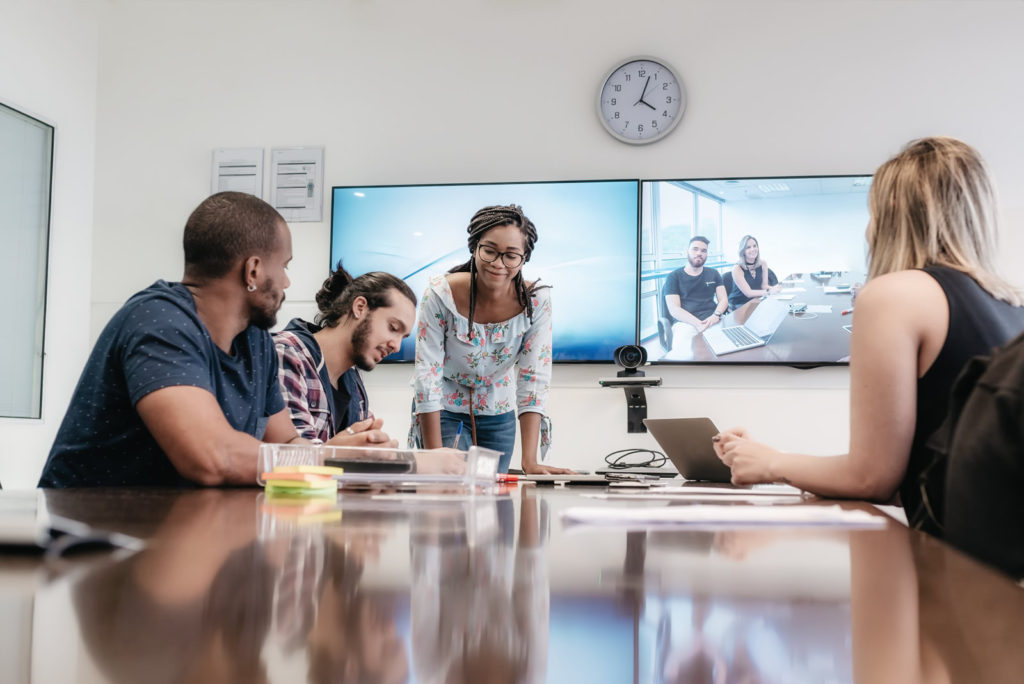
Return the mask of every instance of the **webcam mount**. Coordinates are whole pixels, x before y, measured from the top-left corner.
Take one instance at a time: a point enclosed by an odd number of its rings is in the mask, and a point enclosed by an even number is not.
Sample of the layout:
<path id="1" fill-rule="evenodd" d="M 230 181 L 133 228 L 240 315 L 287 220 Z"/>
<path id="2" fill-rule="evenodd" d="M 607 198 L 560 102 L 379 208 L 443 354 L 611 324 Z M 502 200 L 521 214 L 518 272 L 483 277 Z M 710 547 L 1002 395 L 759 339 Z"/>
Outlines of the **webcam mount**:
<path id="1" fill-rule="evenodd" d="M 643 422 L 647 415 L 647 405 L 644 387 L 652 387 L 662 385 L 661 377 L 647 377 L 643 371 L 637 369 L 647 361 L 647 352 L 643 347 L 636 345 L 624 345 L 617 348 L 614 353 L 614 361 L 623 368 L 615 377 L 599 378 L 598 383 L 604 387 L 623 387 L 626 396 L 627 408 L 627 433 L 645 433 L 647 429 Z"/>

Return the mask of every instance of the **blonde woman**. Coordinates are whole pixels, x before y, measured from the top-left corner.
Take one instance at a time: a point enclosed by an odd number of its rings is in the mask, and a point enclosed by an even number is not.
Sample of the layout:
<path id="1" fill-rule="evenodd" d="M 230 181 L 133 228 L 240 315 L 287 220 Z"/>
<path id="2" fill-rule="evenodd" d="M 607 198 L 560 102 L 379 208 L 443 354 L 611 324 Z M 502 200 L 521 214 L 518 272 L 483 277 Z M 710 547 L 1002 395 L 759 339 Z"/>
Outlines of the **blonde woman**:
<path id="1" fill-rule="evenodd" d="M 942 502 L 926 502 L 918 479 L 930 460 L 924 444 L 943 420 L 952 383 L 967 360 L 1003 344 L 1024 329 L 1024 312 L 1021 294 L 994 273 L 997 238 L 994 194 L 985 165 L 976 151 L 964 143 L 951 138 L 928 138 L 912 142 L 877 170 L 869 196 L 870 219 L 866 235 L 869 246 L 869 279 L 857 296 L 850 360 L 851 435 L 849 453 L 829 459 L 782 452 L 756 441 L 742 428 L 729 429 L 715 438 L 716 452 L 731 469 L 734 484 L 785 482 L 823 496 L 887 501 L 899 493 L 910 523 L 937 532 L 928 522 L 927 509 Z"/>
<path id="2" fill-rule="evenodd" d="M 732 288 L 728 295 L 730 309 L 735 309 L 753 299 L 776 293 L 781 290 L 781 285 L 771 283 L 770 272 L 766 261 L 761 257 L 758 240 L 753 235 L 745 235 L 740 242 L 738 254 L 739 259 L 732 269 L 733 283 Z"/>

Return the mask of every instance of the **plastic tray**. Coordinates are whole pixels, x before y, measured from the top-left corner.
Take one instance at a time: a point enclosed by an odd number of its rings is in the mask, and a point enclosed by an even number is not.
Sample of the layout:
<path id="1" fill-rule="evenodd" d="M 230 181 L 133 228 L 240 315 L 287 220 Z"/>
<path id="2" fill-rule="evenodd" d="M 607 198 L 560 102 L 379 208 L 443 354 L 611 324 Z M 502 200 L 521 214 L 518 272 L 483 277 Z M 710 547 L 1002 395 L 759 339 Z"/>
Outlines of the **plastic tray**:
<path id="1" fill-rule="evenodd" d="M 429 450 L 353 447 L 301 444 L 264 444 L 259 446 L 259 466 L 257 479 L 260 485 L 264 485 L 262 474 L 280 466 L 323 465 L 330 461 L 344 461 L 354 465 L 336 478 L 342 486 L 347 483 L 415 484 L 424 483 L 445 483 L 469 487 L 494 485 L 500 453 L 489 449 L 473 446 L 465 452 L 466 468 L 463 474 L 423 472 L 430 470 L 426 466 L 439 455 Z M 417 464 L 408 472 L 394 472 L 403 465 Z"/>

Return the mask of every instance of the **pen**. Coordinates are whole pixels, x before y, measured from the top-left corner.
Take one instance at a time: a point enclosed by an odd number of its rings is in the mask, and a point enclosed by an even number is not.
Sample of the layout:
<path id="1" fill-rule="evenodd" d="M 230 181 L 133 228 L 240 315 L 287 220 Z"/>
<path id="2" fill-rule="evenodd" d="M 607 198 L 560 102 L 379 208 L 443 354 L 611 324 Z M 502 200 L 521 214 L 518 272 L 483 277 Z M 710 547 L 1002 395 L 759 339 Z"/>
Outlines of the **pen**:
<path id="1" fill-rule="evenodd" d="M 453 440 L 452 448 L 457 449 L 459 445 L 459 442 L 463 428 L 464 423 L 460 421 L 456 434 Z"/>
<path id="2" fill-rule="evenodd" d="M 496 481 L 499 483 L 508 483 L 513 484 L 518 482 L 518 475 L 500 474 L 496 475 Z"/>
<path id="3" fill-rule="evenodd" d="M 853 313 L 854 309 L 852 307 L 849 309 L 843 310 L 841 311 L 841 315 L 848 315 Z"/>

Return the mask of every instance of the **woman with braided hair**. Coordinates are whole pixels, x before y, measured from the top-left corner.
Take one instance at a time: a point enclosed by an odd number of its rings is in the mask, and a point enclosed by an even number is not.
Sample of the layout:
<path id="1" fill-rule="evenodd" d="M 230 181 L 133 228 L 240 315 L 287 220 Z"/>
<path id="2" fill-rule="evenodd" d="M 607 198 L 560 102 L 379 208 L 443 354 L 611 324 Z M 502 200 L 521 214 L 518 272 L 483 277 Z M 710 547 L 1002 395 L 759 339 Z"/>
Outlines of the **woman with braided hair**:
<path id="1" fill-rule="evenodd" d="M 470 260 L 446 273 L 431 279 L 418 310 L 414 379 L 416 424 L 425 448 L 452 446 L 463 450 L 474 444 L 502 452 L 499 471 L 507 472 L 515 442 L 517 410 L 521 427 L 522 469 L 528 473 L 561 473 L 570 471 L 537 463 L 538 438 L 548 441 L 546 409 L 552 362 L 552 340 L 550 288 L 525 280 L 521 269 L 531 255 L 537 239 L 536 228 L 518 205 L 486 207 L 475 213 L 467 229 Z"/>

